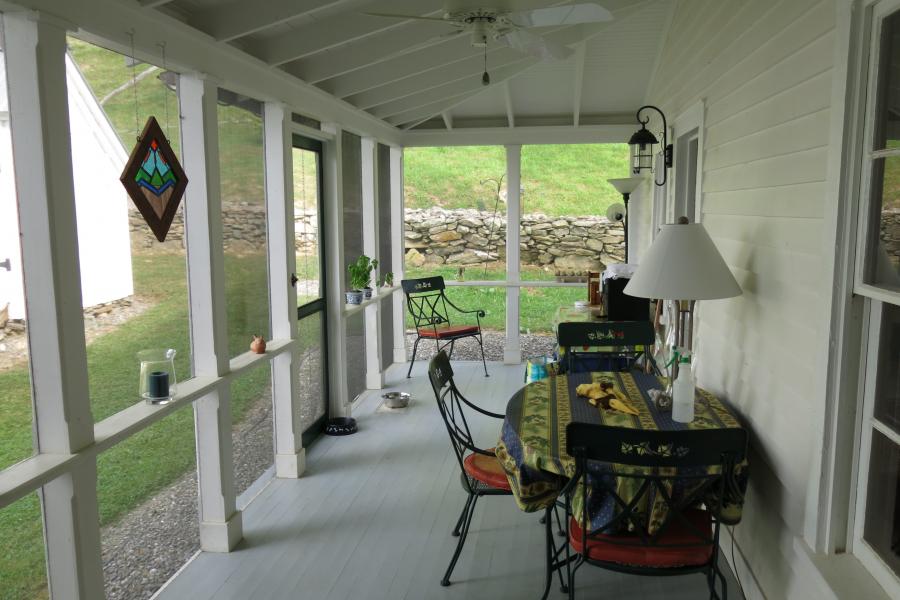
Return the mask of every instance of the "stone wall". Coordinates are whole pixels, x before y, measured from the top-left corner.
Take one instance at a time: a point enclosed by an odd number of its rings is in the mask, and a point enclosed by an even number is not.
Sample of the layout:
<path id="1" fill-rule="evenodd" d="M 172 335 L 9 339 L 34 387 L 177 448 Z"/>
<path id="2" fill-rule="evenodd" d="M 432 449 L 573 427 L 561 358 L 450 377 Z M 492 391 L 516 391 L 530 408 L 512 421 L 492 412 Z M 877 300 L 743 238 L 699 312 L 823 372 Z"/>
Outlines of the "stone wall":
<path id="1" fill-rule="evenodd" d="M 243 251 L 261 247 L 266 238 L 265 206 L 261 204 L 242 203 L 230 203 L 223 205 L 223 239 L 225 249 Z M 138 252 L 152 250 L 179 250 L 184 248 L 184 231 L 183 206 L 179 207 L 164 243 L 160 244 L 144 221 L 139 212 L 132 206 L 129 211 L 132 249 Z M 317 212 L 305 210 L 295 214 L 295 240 L 298 253 L 307 253 L 315 251 L 317 240 Z"/>
<path id="2" fill-rule="evenodd" d="M 405 237 L 408 263 L 415 265 L 432 264 L 467 265 L 505 259 L 506 222 L 503 214 L 495 218 L 491 212 L 463 209 L 448 210 L 437 208 L 406 210 Z M 523 215 L 520 231 L 521 264 L 548 267 L 560 272 L 575 273 L 600 269 L 602 265 L 624 260 L 624 233 L 621 223 L 611 223 L 603 216 L 577 216 L 551 217 L 541 214 Z M 265 210 L 263 205 L 254 203 L 230 203 L 223 206 L 223 229 L 225 248 L 231 250 L 250 250 L 260 247 L 265 238 Z M 182 250 L 184 241 L 183 211 L 180 207 L 164 244 L 159 244 L 137 210 L 129 209 L 132 249 L 137 252 L 152 250 Z M 885 249 L 893 265 L 900 268 L 900 209 L 887 209 L 882 213 L 881 234 Z M 314 252 L 318 237 L 316 211 L 305 211 L 295 215 L 296 247 L 299 253 Z"/>
<path id="3" fill-rule="evenodd" d="M 448 210 L 437 208 L 406 210 L 405 237 L 408 264 L 416 265 L 435 264 L 464 265 L 504 259 L 505 255 L 506 228 L 505 215 L 494 217 L 492 212 L 463 209 Z M 522 217 L 520 229 L 520 252 L 522 264 L 548 267 L 563 273 L 572 273 L 603 269 L 604 264 L 624 261 L 624 232 L 621 223 L 612 223 L 604 216 L 575 216 L 551 217 L 541 214 L 527 214 Z"/>

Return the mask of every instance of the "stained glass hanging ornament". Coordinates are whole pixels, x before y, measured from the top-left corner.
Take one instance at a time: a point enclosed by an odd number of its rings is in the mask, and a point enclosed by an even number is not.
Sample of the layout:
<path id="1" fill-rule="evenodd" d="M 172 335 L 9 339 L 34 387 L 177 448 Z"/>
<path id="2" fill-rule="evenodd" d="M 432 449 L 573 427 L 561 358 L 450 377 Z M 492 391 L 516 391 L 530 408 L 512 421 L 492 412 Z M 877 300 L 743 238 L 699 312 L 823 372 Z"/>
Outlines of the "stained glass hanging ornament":
<path id="1" fill-rule="evenodd" d="M 150 116 L 126 164 L 120 180 L 137 208 L 159 241 L 164 242 L 187 185 L 187 178 L 178 161 L 177 157 L 154 116 Z"/>

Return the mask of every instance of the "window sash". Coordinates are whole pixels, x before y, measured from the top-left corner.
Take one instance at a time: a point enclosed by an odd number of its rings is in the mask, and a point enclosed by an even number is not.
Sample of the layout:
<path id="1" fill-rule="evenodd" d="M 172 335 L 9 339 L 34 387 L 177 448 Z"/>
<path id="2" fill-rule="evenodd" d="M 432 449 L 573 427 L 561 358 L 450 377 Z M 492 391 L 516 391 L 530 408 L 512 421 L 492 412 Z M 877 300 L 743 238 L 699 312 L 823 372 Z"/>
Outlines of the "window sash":
<path id="1" fill-rule="evenodd" d="M 857 248 L 854 275 L 854 292 L 867 298 L 900 305 L 900 290 L 866 280 L 865 275 L 873 270 L 873 264 L 879 233 L 878 220 L 873 218 L 876 204 L 873 194 L 873 176 L 876 161 L 900 156 L 900 148 L 874 148 L 875 144 L 881 84 L 886 72 L 881 66 L 883 50 L 882 36 L 885 20 L 900 10 L 900 0 L 884 0 L 873 5 L 869 42 L 869 62 L 863 146 L 859 200 L 860 204 L 857 219 Z"/>

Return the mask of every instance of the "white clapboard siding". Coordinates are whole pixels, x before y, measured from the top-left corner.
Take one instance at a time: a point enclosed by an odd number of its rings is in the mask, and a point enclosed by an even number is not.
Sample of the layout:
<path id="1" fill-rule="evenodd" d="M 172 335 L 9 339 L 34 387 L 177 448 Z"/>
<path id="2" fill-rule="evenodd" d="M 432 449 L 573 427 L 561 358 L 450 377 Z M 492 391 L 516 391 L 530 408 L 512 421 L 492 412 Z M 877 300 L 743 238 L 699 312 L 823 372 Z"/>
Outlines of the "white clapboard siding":
<path id="1" fill-rule="evenodd" d="M 705 106 L 702 169 L 702 221 L 745 292 L 735 299 L 702 302 L 699 309 L 698 382 L 735 403 L 753 434 L 751 489 L 743 523 L 735 529 L 736 540 L 768 598 L 786 598 L 802 584 L 791 539 L 802 534 L 810 472 L 818 468 L 811 451 L 815 437 L 814 418 L 821 402 L 815 383 L 823 378 L 818 349 L 827 343 L 827 317 L 824 300 L 830 293 L 831 274 L 824 268 L 826 179 L 828 161 L 835 34 L 835 5 L 828 0 L 678 1 L 646 100 L 661 107 L 671 119 L 703 100 Z"/>

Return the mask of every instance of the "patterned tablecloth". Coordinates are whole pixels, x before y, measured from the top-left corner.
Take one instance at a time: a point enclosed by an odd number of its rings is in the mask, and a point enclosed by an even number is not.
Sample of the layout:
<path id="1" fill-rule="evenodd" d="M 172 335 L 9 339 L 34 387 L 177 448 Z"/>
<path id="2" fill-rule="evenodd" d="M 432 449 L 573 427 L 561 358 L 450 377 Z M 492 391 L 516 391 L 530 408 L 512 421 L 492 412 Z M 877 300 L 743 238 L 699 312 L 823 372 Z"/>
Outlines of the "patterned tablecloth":
<path id="1" fill-rule="evenodd" d="M 575 460 L 566 453 L 566 425 L 572 421 L 643 429 L 666 430 L 741 427 L 728 405 L 711 394 L 698 388 L 695 406 L 695 419 L 690 425 L 672 421 L 671 411 L 658 409 L 648 395 L 648 390 L 664 388 L 663 382 L 657 376 L 633 372 L 581 373 L 552 376 L 543 380 L 527 384 L 510 399 L 496 453 L 506 472 L 517 504 L 524 511 L 531 512 L 546 508 L 556 500 L 560 490 L 575 471 Z M 606 410 L 593 406 L 575 393 L 576 385 L 598 381 L 602 379 L 612 381 L 616 390 L 625 394 L 639 415 L 635 416 L 614 410 Z M 615 506 L 613 498 L 603 498 L 599 492 L 589 494 L 589 511 L 592 529 L 602 527 L 614 516 Z M 723 522 L 736 523 L 741 519 L 741 504 L 727 504 L 721 516 Z M 628 500 L 628 487 L 639 480 L 620 477 L 616 489 Z M 608 475 L 609 465 L 591 464 L 588 478 Z M 665 508 L 660 501 L 650 508 L 651 520 L 663 519 Z M 746 485 L 747 464 L 736 467 L 736 474 L 742 488 Z"/>

